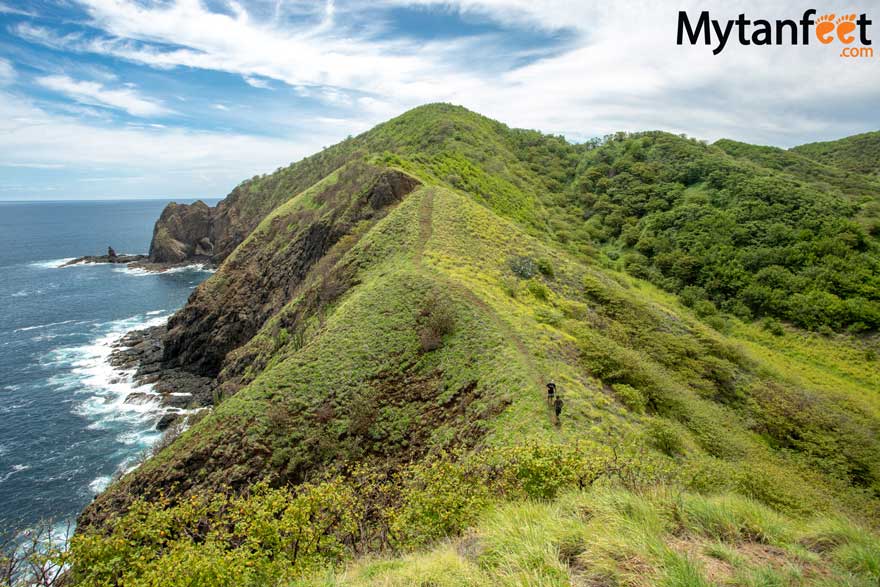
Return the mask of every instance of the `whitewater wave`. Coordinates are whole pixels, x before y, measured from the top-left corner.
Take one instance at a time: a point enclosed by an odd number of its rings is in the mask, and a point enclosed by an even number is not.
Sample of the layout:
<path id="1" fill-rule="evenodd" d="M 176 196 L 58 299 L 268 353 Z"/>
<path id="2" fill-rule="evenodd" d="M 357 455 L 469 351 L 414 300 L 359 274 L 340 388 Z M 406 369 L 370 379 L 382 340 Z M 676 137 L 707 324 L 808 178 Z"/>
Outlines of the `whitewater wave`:
<path id="1" fill-rule="evenodd" d="M 43 324 L 17 328 L 13 332 L 22 332 L 62 325 L 77 323 L 85 323 L 85 321 L 66 320 L 64 321 Z"/>
<path id="2" fill-rule="evenodd" d="M 69 262 L 74 260 L 76 258 L 70 257 L 72 258 L 67 258 L 48 260 L 34 262 L 29 264 L 32 267 L 48 269 L 52 269 L 59 268 L 63 265 Z"/>
<path id="3" fill-rule="evenodd" d="M 11 470 L 4 475 L 0 475 L 0 483 L 2 483 L 9 479 L 12 475 L 30 469 L 29 465 L 20 464 L 16 464 L 12 466 Z"/>
<path id="4" fill-rule="evenodd" d="M 46 290 L 42 288 L 38 288 L 31 290 L 21 290 L 17 292 L 10 294 L 9 297 L 18 298 L 45 294 Z"/>
<path id="5" fill-rule="evenodd" d="M 108 486 L 112 480 L 111 476 L 99 476 L 89 483 L 89 488 L 92 493 L 95 494 L 101 493 Z"/>
<path id="6" fill-rule="evenodd" d="M 167 274 L 191 272 L 210 273 L 217 271 L 209 265 L 198 263 L 187 265 L 174 267 L 160 271 L 154 271 L 145 269 L 138 267 L 129 267 L 124 265 L 114 268 L 113 272 L 122 273 L 132 276 L 143 276 Z"/>
<path id="7" fill-rule="evenodd" d="M 155 424 L 161 416 L 171 410 L 162 405 L 160 396 L 151 385 L 139 385 L 134 380 L 135 371 L 118 369 L 109 364 L 109 359 L 118 341 L 129 331 L 163 325 L 171 313 L 162 311 L 148 315 L 143 314 L 97 325 L 98 335 L 87 344 L 55 349 L 44 361 L 63 368 L 63 374 L 49 378 L 49 384 L 57 391 L 74 396 L 72 411 L 90 421 L 86 428 L 117 431 L 116 440 L 125 446 L 125 457 L 119 466 L 127 468 L 136 459 L 138 454 L 156 442 L 161 434 L 155 430 Z M 89 486 L 93 489 L 105 483 L 103 477 L 98 477 Z"/>

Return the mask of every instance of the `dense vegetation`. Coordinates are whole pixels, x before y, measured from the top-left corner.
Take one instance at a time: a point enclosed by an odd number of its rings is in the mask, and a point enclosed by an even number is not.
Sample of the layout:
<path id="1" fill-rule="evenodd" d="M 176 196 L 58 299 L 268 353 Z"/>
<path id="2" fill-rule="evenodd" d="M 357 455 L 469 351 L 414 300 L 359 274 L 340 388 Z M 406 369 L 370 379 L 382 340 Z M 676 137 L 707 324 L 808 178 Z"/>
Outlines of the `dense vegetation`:
<path id="1" fill-rule="evenodd" d="M 71 579 L 83 585 L 285 584 L 368 585 L 707 585 L 874 585 L 880 577 L 880 370 L 878 366 L 878 242 L 869 225 L 879 197 L 873 179 L 782 151 L 725 142 L 712 146 L 663 133 L 622 134 L 584 145 L 502 125 L 458 107 L 431 104 L 270 175 L 249 180 L 234 192 L 262 222 L 189 301 L 210 308 L 206 326 L 256 332 L 221 359 L 214 410 L 109 489 L 87 509 L 79 534 L 60 556 L 74 565 Z M 364 203 L 374 196 L 376 179 L 402 173 L 418 181 L 402 200 L 372 215 Z M 566 406 L 559 422 L 545 400 L 544 384 L 556 381 Z M 335 238 L 324 251 L 310 233 Z"/>
<path id="2" fill-rule="evenodd" d="M 809 329 L 848 327 L 858 332 L 880 327 L 880 248 L 867 229 L 854 220 L 861 207 L 827 184 L 808 184 L 801 176 L 777 172 L 726 156 L 721 150 L 659 132 L 614 138 L 587 154 L 582 162 L 574 190 L 587 219 L 583 229 L 595 240 L 618 248 L 627 271 L 680 294 L 683 300 L 705 316 L 721 311 L 746 319 L 767 316 L 788 321 Z M 870 184 L 872 201 L 876 202 L 880 189 Z"/>
<path id="3" fill-rule="evenodd" d="M 878 162 L 880 154 L 880 131 L 876 131 L 857 135 L 834 141 L 813 143 L 795 147 L 793 151 L 808 158 L 861 174 L 876 176 L 880 171 L 880 166 Z"/>
<path id="4" fill-rule="evenodd" d="M 398 166 L 467 193 L 502 214 L 525 224 L 533 234 L 544 232 L 583 254 L 596 254 L 596 246 L 631 273 L 679 294 L 706 315 L 721 311 L 746 319 L 767 317 L 788 321 L 809 329 L 877 330 L 880 322 L 880 182 L 876 179 L 877 133 L 785 151 L 724 140 L 710 147 L 694 140 L 657 132 L 613 135 L 580 146 L 533 131 L 516 130 L 450 105 L 414 111 L 270 176 L 246 182 L 233 194 L 263 214 L 334 170 L 345 161 L 381 152 L 381 162 Z"/>
<path id="5" fill-rule="evenodd" d="M 740 585 L 869 585 L 880 578 L 880 542 L 857 523 L 835 516 L 792 517 L 737 494 L 722 492 L 709 497 L 692 491 L 671 492 L 665 484 L 677 477 L 683 487 L 701 484 L 691 471 L 682 471 L 649 455 L 605 450 L 592 454 L 572 445 L 532 446 L 481 451 L 470 455 L 442 455 L 383 476 L 364 469 L 292 489 L 256 485 L 243 495 L 221 492 L 172 503 L 164 497 L 156 504 L 139 501 L 105 533 L 74 537 L 74 581 L 89 584 L 164 585 L 251 585 L 328 583 L 342 585 L 569 585 L 572 580 L 587 584 L 628 584 L 633 581 L 697 587 L 726 580 Z M 367 561 L 339 575 L 329 571 L 349 553 L 406 552 L 474 527 L 478 530 L 453 543 L 442 543 L 429 553 L 396 560 Z"/>

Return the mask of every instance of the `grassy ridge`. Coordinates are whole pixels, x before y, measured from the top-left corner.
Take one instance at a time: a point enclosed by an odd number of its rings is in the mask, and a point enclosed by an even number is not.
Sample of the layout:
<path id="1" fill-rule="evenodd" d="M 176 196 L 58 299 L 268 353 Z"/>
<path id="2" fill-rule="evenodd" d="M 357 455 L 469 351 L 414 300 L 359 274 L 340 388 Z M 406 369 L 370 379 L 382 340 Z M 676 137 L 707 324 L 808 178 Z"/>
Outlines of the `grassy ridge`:
<path id="1" fill-rule="evenodd" d="M 876 338 L 755 320 L 742 294 L 766 286 L 782 305 L 761 312 L 789 318 L 797 285 L 813 296 L 837 296 L 846 285 L 859 293 L 836 298 L 867 329 L 876 295 L 876 241 L 852 220 L 864 204 L 834 184 L 841 176 L 822 167 L 823 189 L 800 170 L 762 167 L 740 148 L 735 154 L 662 133 L 613 137 L 601 145 L 572 146 L 559 139 L 511 129 L 457 107 L 438 105 L 415 110 L 252 186 L 255 205 L 275 208 L 192 299 L 209 299 L 228 323 L 257 310 L 266 316 L 247 340 L 225 356 L 218 380 L 218 403 L 210 414 L 98 498 L 88 511 L 108 516 L 104 529 L 85 532 L 71 556 L 101 573 L 81 575 L 84 585 L 126 578 L 125 584 L 151 584 L 174 569 L 181 585 L 197 579 L 197 568 L 216 568 L 218 585 L 248 575 L 256 584 L 307 577 L 330 584 L 405 584 L 422 580 L 439 584 L 706 584 L 864 584 L 876 578 L 877 539 L 867 533 L 880 523 L 880 404 Z M 317 223 L 343 228 L 338 239 L 293 282 L 272 282 L 251 298 L 224 298 L 270 276 L 295 240 Z M 422 183 L 380 217 L 347 222 L 377 175 L 405 172 Z M 821 312 L 799 313 L 795 322 L 840 327 L 856 323 L 823 307 Z M 752 273 L 743 263 L 791 253 L 810 260 Z M 556 380 L 566 403 L 559 423 L 545 402 L 544 383 Z M 308 558 L 298 550 L 315 517 L 337 511 L 319 537 L 308 533 Z M 818 548 L 812 524 L 840 527 L 843 536 Z M 383 550 L 390 559 L 358 561 L 340 576 L 339 560 Z M 455 537 L 474 526 L 476 555 Z M 257 525 L 266 531 L 250 543 L 241 537 Z M 849 282 L 834 281 L 843 261 Z M 220 520 L 201 527 L 207 511 Z M 765 230 L 778 240 L 755 240 Z M 616 450 L 629 455 L 621 468 Z"/>

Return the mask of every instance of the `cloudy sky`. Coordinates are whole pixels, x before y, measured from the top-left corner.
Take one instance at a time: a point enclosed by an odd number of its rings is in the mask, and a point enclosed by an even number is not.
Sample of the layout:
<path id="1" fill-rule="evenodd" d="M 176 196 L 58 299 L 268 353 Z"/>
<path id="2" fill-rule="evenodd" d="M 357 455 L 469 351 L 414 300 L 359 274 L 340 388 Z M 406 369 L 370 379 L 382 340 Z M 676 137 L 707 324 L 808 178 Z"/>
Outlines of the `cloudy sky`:
<path id="1" fill-rule="evenodd" d="M 0 0 L 0 199 L 122 198 L 127 197 L 222 197 L 241 180 L 291 162 L 422 103 L 440 101 L 458 103 L 513 126 L 533 128 L 581 140 L 619 130 L 662 129 L 710 140 L 722 137 L 782 146 L 829 139 L 880 128 L 880 59 L 843 60 L 834 47 L 745 47 L 732 43 L 717 57 L 706 46 L 676 46 L 677 10 L 710 10 L 714 18 L 728 18 L 744 11 L 751 18 L 799 18 L 805 7 L 828 13 L 842 7 L 789 1 L 643 0 L 368 0 Z M 875 30 L 880 39 L 880 9 Z"/>

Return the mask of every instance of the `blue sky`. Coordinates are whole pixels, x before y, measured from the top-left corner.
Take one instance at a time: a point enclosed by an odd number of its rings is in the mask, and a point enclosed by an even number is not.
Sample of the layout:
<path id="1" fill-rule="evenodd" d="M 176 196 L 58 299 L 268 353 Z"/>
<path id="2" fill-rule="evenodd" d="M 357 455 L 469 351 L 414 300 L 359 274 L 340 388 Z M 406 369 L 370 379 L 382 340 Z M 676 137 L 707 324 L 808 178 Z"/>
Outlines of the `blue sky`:
<path id="1" fill-rule="evenodd" d="M 223 196 L 242 179 L 277 168 L 422 103 L 442 100 L 461 104 L 513 126 L 535 128 L 580 140 L 618 130 L 664 129 L 712 140 L 722 137 L 786 146 L 880 128 L 876 106 L 880 93 L 880 59 L 844 63 L 826 47 L 730 47 L 717 57 L 703 47 L 679 47 L 674 44 L 677 9 L 711 9 L 715 18 L 745 11 L 757 18 L 799 17 L 804 6 L 787 0 L 732 2 L 623 0 L 608 2 L 549 0 L 376 0 L 372 1 L 230 0 L 0 0 L 0 199 L 35 199 Z"/>

